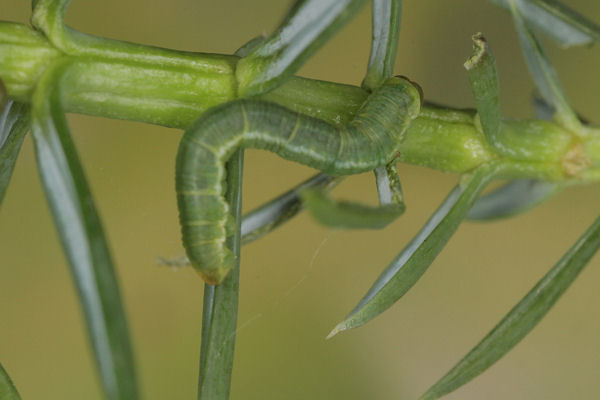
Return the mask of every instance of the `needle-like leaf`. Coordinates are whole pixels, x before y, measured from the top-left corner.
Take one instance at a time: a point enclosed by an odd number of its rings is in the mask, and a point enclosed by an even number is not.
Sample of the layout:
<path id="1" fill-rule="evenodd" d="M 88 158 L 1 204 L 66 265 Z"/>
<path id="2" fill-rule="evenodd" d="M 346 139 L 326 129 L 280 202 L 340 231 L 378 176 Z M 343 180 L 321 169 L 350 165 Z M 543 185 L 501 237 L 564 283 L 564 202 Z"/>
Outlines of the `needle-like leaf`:
<path id="1" fill-rule="evenodd" d="M 238 62 L 236 70 L 236 75 L 239 85 L 238 91 L 240 96 L 248 96 L 257 95 L 268 91 L 278 86 L 291 76 L 334 34 L 357 13 L 368 0 L 306 0 L 297 2 L 280 27 L 249 54 Z"/>
<path id="2" fill-rule="evenodd" d="M 377 168 L 375 172 L 378 193 L 381 206 L 369 206 L 351 202 L 331 200 L 323 190 L 313 189 L 304 190 L 301 194 L 304 204 L 313 217 L 320 223 L 329 227 L 343 229 L 382 229 L 405 212 L 405 205 L 402 194 L 402 190 L 395 161 L 387 165 Z"/>
<path id="3" fill-rule="evenodd" d="M 496 148 L 502 148 L 497 139 L 500 132 L 501 121 L 498 82 L 498 75 L 496 69 L 496 63 L 492 52 L 483 36 L 479 33 L 473 37 L 474 47 L 474 55 L 464 64 L 469 76 L 469 80 L 477 106 L 477 110 L 487 142 Z M 469 212 L 467 218 L 474 220 L 485 220 L 509 217 L 528 210 L 550 198 L 560 190 L 559 184 L 528 179 L 523 179 L 509 183 L 480 198 Z"/>
<path id="4" fill-rule="evenodd" d="M 536 118 L 551 121 L 555 111 L 552 105 L 551 106 L 548 102 L 538 95 L 534 94 L 532 97 L 532 104 L 535 114 Z"/>
<path id="5" fill-rule="evenodd" d="M 262 35 L 261 35 L 251 39 L 239 48 L 238 48 L 234 54 L 235 55 L 240 57 L 244 57 L 248 55 L 262 43 L 265 41 L 266 37 Z"/>
<path id="6" fill-rule="evenodd" d="M 343 201 L 336 201 L 326 196 L 324 192 L 318 190 L 310 189 L 302 192 L 301 194 L 304 205 L 314 218 L 323 225 L 328 227 L 340 229 L 379 229 L 383 228 L 392 222 L 404 212 L 404 204 L 399 205 L 395 204 L 389 204 L 378 206 L 369 206 L 351 202 Z"/>
<path id="7" fill-rule="evenodd" d="M 537 94 L 535 92 L 532 98 L 532 105 L 536 118 L 545 120 L 552 121 L 555 111 L 552 105 L 550 104 L 544 99 Z M 589 127 L 590 123 L 588 119 L 580 114 L 576 113 L 578 120 L 583 124 Z"/>
<path id="8" fill-rule="evenodd" d="M 340 332 L 363 325 L 387 309 L 403 296 L 417 281 L 428 268 L 456 230 L 477 198 L 482 189 L 492 180 L 500 176 L 504 169 L 504 164 L 490 163 L 480 167 L 464 179 L 448 196 L 434 214 L 430 218 L 422 229 L 384 271 L 352 312 L 332 330 L 328 338 Z"/>
<path id="9" fill-rule="evenodd" d="M 303 210 L 304 208 L 300 194 L 305 190 L 309 189 L 328 190 L 332 188 L 340 182 L 342 178 L 337 178 L 321 173 L 319 173 L 286 192 L 248 213 L 243 217 L 241 229 L 242 239 L 242 243 L 246 244 L 258 239 L 290 220 Z"/>
<path id="10" fill-rule="evenodd" d="M 62 79 L 69 66 L 68 61 L 62 61 L 50 66 L 40 79 L 33 97 L 32 118 L 32 130 L 39 170 L 44 188 L 64 250 L 71 266 L 71 272 L 77 288 L 100 375 L 107 398 L 117 400 L 133 400 L 138 397 L 133 358 L 124 310 L 121 301 L 118 285 L 108 247 L 94 203 L 72 140 L 68 128 L 61 102 Z"/>
<path id="11" fill-rule="evenodd" d="M 400 28 L 401 24 L 402 4 L 402 0 L 373 0 L 372 5 L 372 30 L 373 34 L 370 57 L 366 75 L 362 83 L 363 88 L 370 90 L 377 88 L 384 80 L 393 74 L 394 67 L 397 51 Z"/>
<path id="12" fill-rule="evenodd" d="M 561 86 L 556 73 L 549 61 L 541 44 L 534 33 L 529 29 L 523 17 L 521 7 L 525 0 L 509 0 L 510 4 L 510 8 L 526 61 L 530 71 L 542 97 L 550 104 L 552 105 L 556 112 L 554 117 L 556 121 L 566 128 L 576 133 L 581 132 L 581 124 L 573 110 L 572 110 Z"/>
<path id="13" fill-rule="evenodd" d="M 524 338 L 548 312 L 560 297 L 568 288 L 597 251 L 600 246 L 600 216 L 562 258 L 498 324 L 492 331 L 443 377 L 422 396 L 420 400 L 432 400 L 437 399 L 455 390 L 480 374 L 502 357 Z"/>
<path id="14" fill-rule="evenodd" d="M 405 208 L 401 184 L 395 160 L 385 166 L 379 167 L 374 170 L 374 172 L 376 179 L 377 190 L 380 204 L 385 205 L 395 204 Z"/>
<path id="15" fill-rule="evenodd" d="M 7 188 L 24 138 L 26 133 L 30 127 L 30 115 L 29 106 L 9 100 L 0 111 L 0 204 L 1 206 Z"/>
<path id="16" fill-rule="evenodd" d="M 554 40 L 560 45 L 565 47 L 586 45 L 592 43 L 600 41 L 600 26 L 582 16 L 582 15 L 555 0 L 525 0 L 520 2 L 519 7 L 521 12 L 528 23 Z M 509 9 L 511 0 L 491 0 L 492 2 L 501 7 Z"/>
<path id="17" fill-rule="evenodd" d="M 561 190 L 562 186 L 553 182 L 547 182 L 535 180 L 524 179 L 513 181 L 481 197 L 477 201 L 469 212 L 467 218 L 471 220 L 490 220 L 510 217 L 525 212 L 542 203 L 550 198 Z"/>
<path id="18" fill-rule="evenodd" d="M 69 49 L 67 34 L 68 30 L 64 24 L 64 16 L 71 0 L 32 0 L 32 13 L 31 22 L 34 27 L 44 32 L 54 45 L 62 50 Z"/>
<path id="19" fill-rule="evenodd" d="M 492 147 L 497 148 L 501 147 L 498 142 L 498 135 L 500 132 L 501 120 L 498 77 L 495 59 L 490 47 L 481 32 L 473 36 L 473 46 L 474 50 L 473 54 L 464 65 L 467 71 L 468 76 L 471 88 L 476 102 L 478 115 L 481 125 L 487 141 Z"/>
<path id="20" fill-rule="evenodd" d="M 3 367 L 0 363 L 0 400 L 22 400 L 18 392 L 10 378 L 8 374 Z"/>

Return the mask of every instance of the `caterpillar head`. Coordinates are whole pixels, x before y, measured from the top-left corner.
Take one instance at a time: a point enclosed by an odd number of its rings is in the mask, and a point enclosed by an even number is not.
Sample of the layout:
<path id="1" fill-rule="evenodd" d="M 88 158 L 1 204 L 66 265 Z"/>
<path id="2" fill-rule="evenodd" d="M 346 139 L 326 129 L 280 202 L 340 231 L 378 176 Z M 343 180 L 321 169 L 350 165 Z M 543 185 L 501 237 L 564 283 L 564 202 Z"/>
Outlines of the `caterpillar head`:
<path id="1" fill-rule="evenodd" d="M 422 107 L 424 103 L 424 93 L 422 87 L 416 82 L 403 75 L 397 75 L 393 77 L 395 78 L 399 78 L 409 82 L 410 83 L 416 88 L 419 94 L 420 100 L 420 106 Z"/>

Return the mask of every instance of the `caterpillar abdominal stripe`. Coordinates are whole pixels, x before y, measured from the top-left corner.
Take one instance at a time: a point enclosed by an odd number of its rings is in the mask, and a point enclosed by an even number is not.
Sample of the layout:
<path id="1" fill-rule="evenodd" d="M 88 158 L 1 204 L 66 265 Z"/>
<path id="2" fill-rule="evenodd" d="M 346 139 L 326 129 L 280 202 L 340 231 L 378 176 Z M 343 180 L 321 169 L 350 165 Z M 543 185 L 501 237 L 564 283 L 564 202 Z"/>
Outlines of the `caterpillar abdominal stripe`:
<path id="1" fill-rule="evenodd" d="M 416 86 L 404 78 L 394 77 L 389 79 L 368 97 L 352 120 L 344 125 L 336 126 L 318 119 L 294 112 L 277 104 L 255 100 L 236 100 L 211 109 L 203 114 L 184 134 L 179 147 L 176 165 L 176 188 L 183 243 L 190 261 L 206 282 L 217 285 L 225 278 L 235 261 L 233 253 L 225 246 L 226 238 L 233 233 L 233 222 L 224 197 L 225 163 L 239 147 L 269 150 L 285 159 L 303 164 L 332 175 L 346 175 L 365 172 L 386 164 L 394 158 L 408 126 L 420 111 L 421 95 Z"/>

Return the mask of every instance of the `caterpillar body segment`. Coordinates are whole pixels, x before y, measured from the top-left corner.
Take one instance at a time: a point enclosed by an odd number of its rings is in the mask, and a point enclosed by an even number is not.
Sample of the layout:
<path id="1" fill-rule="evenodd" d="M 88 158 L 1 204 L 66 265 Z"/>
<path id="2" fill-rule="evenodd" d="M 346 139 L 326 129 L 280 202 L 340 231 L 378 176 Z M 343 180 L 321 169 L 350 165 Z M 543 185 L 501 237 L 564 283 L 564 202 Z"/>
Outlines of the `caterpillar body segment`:
<path id="1" fill-rule="evenodd" d="M 352 120 L 344 125 L 338 126 L 294 112 L 276 104 L 257 100 L 236 100 L 211 109 L 203 114 L 183 136 L 177 156 L 176 171 L 176 187 L 183 242 L 187 254 L 193 266 L 209 284 L 218 284 L 223 280 L 233 265 L 234 256 L 225 246 L 225 240 L 232 232 L 232 223 L 227 204 L 224 199 L 225 163 L 238 147 L 269 150 L 285 159 L 303 164 L 332 175 L 346 175 L 365 172 L 386 164 L 395 158 L 398 148 L 411 121 L 419 114 L 421 99 L 419 90 L 406 79 L 395 77 L 389 79 L 369 96 Z"/>

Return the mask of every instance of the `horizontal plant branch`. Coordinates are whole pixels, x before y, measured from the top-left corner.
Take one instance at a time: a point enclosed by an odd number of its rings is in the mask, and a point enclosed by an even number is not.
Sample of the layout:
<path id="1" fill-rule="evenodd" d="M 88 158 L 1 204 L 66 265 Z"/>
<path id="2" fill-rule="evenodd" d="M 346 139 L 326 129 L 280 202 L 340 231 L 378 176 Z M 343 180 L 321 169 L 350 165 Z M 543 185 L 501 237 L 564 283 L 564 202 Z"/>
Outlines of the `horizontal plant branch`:
<path id="1" fill-rule="evenodd" d="M 101 48 L 108 47 L 111 42 L 121 50 L 120 54 L 104 53 L 97 48 L 93 54 L 81 56 L 67 55 L 54 47 L 43 35 L 24 25 L 0 21 L 0 73 L 10 98 L 27 103 L 31 101 L 31 93 L 46 65 L 60 57 L 70 57 L 72 65 L 71 71 L 64 79 L 64 84 L 69 86 L 64 95 L 64 109 L 70 112 L 143 122 L 183 129 L 187 128 L 197 116 L 210 107 L 236 98 L 235 68 L 239 56 L 182 52 L 130 44 L 126 45 L 114 40 L 95 38 L 106 42 Z M 515 153 L 498 154 L 486 141 L 474 111 L 457 110 L 425 104 L 419 117 L 411 124 L 399 152 L 399 161 L 449 172 L 465 173 L 492 159 L 506 157 L 521 161 L 531 161 L 534 166 L 521 172 L 523 178 L 540 177 L 545 180 L 586 182 L 600 179 L 600 135 L 590 135 L 581 141 L 573 141 L 571 133 L 550 122 L 544 121 L 505 121 L 499 135 Z M 347 122 L 369 94 L 359 87 L 298 77 L 293 77 L 276 89 L 259 97 L 304 114 L 336 124 Z M 572 165 L 582 165 L 586 167 L 573 170 Z"/>

